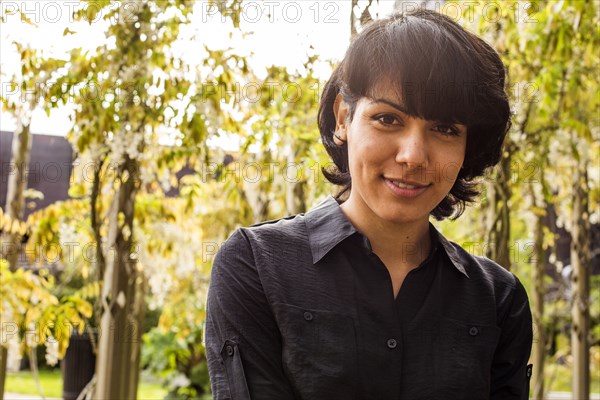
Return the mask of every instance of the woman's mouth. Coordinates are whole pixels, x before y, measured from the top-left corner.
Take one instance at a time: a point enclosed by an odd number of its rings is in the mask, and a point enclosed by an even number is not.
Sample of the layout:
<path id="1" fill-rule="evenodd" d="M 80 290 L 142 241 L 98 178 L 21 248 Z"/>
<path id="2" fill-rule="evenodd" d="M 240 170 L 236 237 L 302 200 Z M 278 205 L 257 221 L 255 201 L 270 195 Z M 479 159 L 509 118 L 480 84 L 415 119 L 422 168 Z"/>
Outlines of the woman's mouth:
<path id="1" fill-rule="evenodd" d="M 425 191 L 431 184 L 426 184 L 404 180 L 383 177 L 383 179 L 386 184 L 395 195 L 399 197 L 408 198 L 416 197 Z"/>

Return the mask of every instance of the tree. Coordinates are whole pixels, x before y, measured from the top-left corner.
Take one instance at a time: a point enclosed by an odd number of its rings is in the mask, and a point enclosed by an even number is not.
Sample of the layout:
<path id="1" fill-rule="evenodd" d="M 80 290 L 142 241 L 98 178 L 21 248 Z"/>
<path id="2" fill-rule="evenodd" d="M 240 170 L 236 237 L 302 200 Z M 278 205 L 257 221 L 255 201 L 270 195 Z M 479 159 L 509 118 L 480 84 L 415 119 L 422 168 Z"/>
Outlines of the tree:
<path id="1" fill-rule="evenodd" d="M 571 264 L 573 269 L 571 281 L 573 291 L 572 306 L 572 318 L 571 343 L 574 362 L 572 389 L 573 393 L 573 399 L 589 397 L 590 388 L 590 371 L 589 367 L 590 359 L 590 315 L 589 311 L 590 287 L 590 229 L 588 204 L 589 200 L 589 183 L 587 175 L 587 168 L 588 164 L 584 161 L 576 170 L 573 186 L 573 217 L 571 253 Z"/>
<path id="2" fill-rule="evenodd" d="M 77 17 L 92 22 L 100 13 L 109 23 L 106 33 L 108 41 L 90 55 L 74 50 L 70 58 L 71 68 L 53 87 L 52 95 L 65 99 L 71 97 L 77 108 L 71 138 L 81 158 L 87 157 L 93 166 L 94 177 L 91 187 L 91 215 L 96 245 L 101 251 L 99 270 L 102 275 L 100 332 L 96 371 L 95 398 L 135 398 L 139 373 L 140 329 L 143 314 L 145 278 L 136 247 L 135 218 L 137 197 L 162 173 L 179 163 L 185 151 L 157 144 L 166 127 L 181 133 L 181 147 L 200 156 L 206 152 L 205 143 L 209 130 L 210 111 L 222 116 L 218 109 L 208 109 L 197 99 L 208 96 L 185 75 L 190 69 L 169 47 L 177 40 L 180 26 L 188 22 L 195 2 L 188 0 L 165 1 L 130 2 L 113 9 L 109 1 L 94 2 L 94 6 L 78 10 Z M 81 182 L 81 194 L 86 197 L 90 182 Z M 235 11 L 226 14 L 235 21 Z M 108 178 L 102 176 L 108 171 Z"/>
<path id="3" fill-rule="evenodd" d="M 258 185 L 245 185 L 252 191 L 269 195 L 269 202 L 276 204 L 269 212 L 255 215 L 255 222 L 263 221 L 267 219 L 306 212 L 309 204 L 325 192 L 324 180 L 320 173 L 320 167 L 326 163 L 327 157 L 322 146 L 319 142 L 320 134 L 316 126 L 317 111 L 320 83 L 313 75 L 313 66 L 318 60 L 316 56 L 308 56 L 301 72 L 290 73 L 286 68 L 273 66 L 268 69 L 267 77 L 259 83 L 263 90 L 261 101 L 251 104 L 247 111 L 247 120 L 252 120 L 251 131 L 245 133 L 247 147 L 258 143 L 260 150 L 256 156 L 269 172 L 263 176 Z M 276 91 L 268 91 L 270 83 L 277 82 L 280 89 Z"/>
<path id="4" fill-rule="evenodd" d="M 372 16 L 370 12 L 370 8 L 373 4 L 373 0 L 368 0 L 368 2 L 363 9 L 359 17 L 356 13 L 358 10 L 358 0 L 351 0 L 350 30 L 351 36 L 354 36 L 357 32 L 357 23 L 359 27 L 364 25 L 373 20 Z M 377 5 L 380 0 L 376 0 Z"/>
<path id="5" fill-rule="evenodd" d="M 22 268 L 12 271 L 6 259 L 0 258 L 0 322 L 2 337 L 2 346 L 10 349 L 9 357 L 18 362 L 23 354 L 28 352 L 38 391 L 42 394 L 37 375 L 36 347 L 42 345 L 46 346 L 46 362 L 51 366 L 64 357 L 68 346 L 72 328 L 76 328 L 81 334 L 92 312 L 92 306 L 87 300 L 94 291 L 88 287 L 64 296 L 59 300 L 55 294 L 54 278 L 45 267 L 45 259 L 44 249 L 56 249 L 61 247 L 57 237 L 47 227 L 56 221 L 57 209 L 62 208 L 60 203 L 30 215 L 26 223 L 12 219 L 0 211 L 3 231 L 16 235 L 20 238 L 27 233 L 31 238 L 27 241 L 29 262 L 38 267 L 37 271 Z M 73 204 L 68 204 L 65 208 L 74 209 Z"/>
<path id="6" fill-rule="evenodd" d="M 45 101 L 43 94 L 45 86 L 55 70 L 65 63 L 57 59 L 45 59 L 39 56 L 36 51 L 13 41 L 22 62 L 20 74 L 14 75 L 7 85 L 11 88 L 0 97 L 3 108 L 12 114 L 17 124 L 12 140 L 12 146 L 10 168 L 8 179 L 6 202 L 4 206 L 4 217 L 8 221 L 23 222 L 25 200 L 32 139 L 32 135 L 30 130 L 32 114 L 38 107 L 42 107 L 49 113 L 51 107 L 50 103 Z M 0 258 L 6 258 L 10 273 L 15 273 L 18 267 L 19 256 L 21 252 L 21 240 L 24 234 L 20 230 L 2 229 L 1 238 Z M 7 350 L 4 343 L 0 347 L 0 399 L 3 395 L 6 370 Z M 30 94 L 25 99 L 25 92 Z"/>
<path id="7" fill-rule="evenodd" d="M 527 4 L 516 2 L 497 3 L 462 8 L 468 11 L 463 16 L 477 32 L 487 38 L 501 54 L 508 68 L 510 87 L 516 106 L 515 120 L 510 135 L 508 152 L 513 161 L 508 175 L 505 171 L 500 178 L 506 181 L 510 180 L 512 187 L 511 203 L 533 213 L 535 230 L 534 241 L 535 254 L 533 300 L 537 331 L 542 333 L 534 343 L 534 398 L 544 398 L 543 378 L 545 343 L 542 324 L 545 268 L 542 264 L 546 243 L 541 224 L 545 203 L 558 208 L 561 221 L 570 228 L 573 239 L 571 262 L 574 268 L 573 279 L 573 322 L 572 349 L 574 360 L 573 398 L 587 398 L 589 391 L 589 265 L 589 247 L 586 241 L 590 238 L 588 203 L 591 191 L 599 189 L 590 187 L 587 171 L 591 168 L 590 155 L 597 151 L 598 140 L 592 137 L 600 125 L 597 117 L 598 99 L 593 93 L 597 93 L 598 83 L 594 77 L 597 72 L 598 56 L 593 50 L 598 45 L 599 37 L 594 28 L 598 23 L 598 10 L 585 2 L 557 2 L 548 1 Z M 529 200 L 525 201 L 527 196 L 515 196 L 521 192 L 531 193 Z M 591 90 L 579 90 L 583 85 Z"/>

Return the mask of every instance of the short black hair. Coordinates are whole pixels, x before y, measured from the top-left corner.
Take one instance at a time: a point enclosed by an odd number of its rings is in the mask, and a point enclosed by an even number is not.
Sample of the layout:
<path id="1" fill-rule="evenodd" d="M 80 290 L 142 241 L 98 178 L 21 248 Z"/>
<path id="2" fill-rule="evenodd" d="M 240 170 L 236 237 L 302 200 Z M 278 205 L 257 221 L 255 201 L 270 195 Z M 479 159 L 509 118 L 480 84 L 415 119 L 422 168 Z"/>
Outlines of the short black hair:
<path id="1" fill-rule="evenodd" d="M 387 18 L 373 21 L 354 37 L 342 61 L 336 68 L 324 88 L 319 106 L 318 122 L 323 144 L 335 164 L 334 168 L 321 170 L 330 183 L 343 186 L 335 198 L 339 200 L 351 191 L 347 146 L 337 146 L 333 140 L 336 123 L 333 107 L 336 96 L 340 93 L 349 107 L 349 119 L 353 116 L 358 100 L 363 97 L 373 97 L 378 84 L 392 85 L 403 106 L 411 116 L 447 123 L 459 123 L 467 126 L 467 143 L 464 164 L 450 192 L 430 214 L 439 220 L 452 216 L 456 218 L 461 215 L 467 202 L 473 202 L 479 194 L 477 178 L 482 176 L 486 168 L 496 165 L 501 158 L 504 139 L 510 127 L 510 108 L 505 88 L 506 70 L 497 52 L 482 39 L 467 31 L 451 19 L 437 12 L 424 9 L 419 9 L 404 13 L 395 13 Z"/>

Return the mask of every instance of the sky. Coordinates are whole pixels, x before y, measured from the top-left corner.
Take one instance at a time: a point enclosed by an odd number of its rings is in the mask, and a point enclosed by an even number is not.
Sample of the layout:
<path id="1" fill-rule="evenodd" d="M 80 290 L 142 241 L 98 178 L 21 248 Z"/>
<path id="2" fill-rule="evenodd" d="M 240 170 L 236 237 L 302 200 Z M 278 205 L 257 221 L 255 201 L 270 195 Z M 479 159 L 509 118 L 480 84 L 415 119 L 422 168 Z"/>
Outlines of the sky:
<path id="1" fill-rule="evenodd" d="M 214 49 L 230 47 L 238 54 L 251 55 L 251 65 L 256 72 L 274 64 L 294 69 L 300 67 L 312 44 L 315 53 L 325 60 L 341 60 L 349 41 L 350 0 L 329 1 L 325 0 L 252 1 L 247 0 L 242 3 L 240 25 L 243 32 L 252 33 L 243 37 L 239 32 L 230 37 L 231 23 L 227 21 L 206 1 L 198 0 L 195 5 L 194 18 L 191 24 L 181 31 L 182 40 L 172 48 L 191 63 L 199 63 L 203 52 L 192 50 L 205 44 Z M 70 50 L 79 47 L 92 51 L 105 40 L 104 32 L 108 23 L 99 16 L 91 23 L 74 21 L 71 16 L 72 11 L 85 5 L 74 0 L 15 0 L 2 0 L 0 4 L 0 14 L 6 21 L 0 24 L 0 88 L 6 96 L 10 90 L 7 85 L 13 73 L 19 69 L 19 61 L 13 41 L 29 44 L 33 48 L 42 49 L 44 55 L 65 59 Z M 31 123 L 32 131 L 37 134 L 64 135 L 71 129 L 69 118 L 72 108 L 67 105 L 53 110 L 49 117 L 41 110 L 34 112 Z M 393 0 L 381 0 L 374 3 L 371 9 L 374 16 L 385 16 L 393 10 Z M 15 128 L 15 120 L 2 109 L 0 121 L 0 130 L 11 131 Z M 111 7 L 118 7 L 120 16 L 126 17 L 132 4 L 115 2 Z M 18 14 L 12 14 L 17 10 L 25 14 L 37 26 L 32 26 L 21 21 Z M 322 67 L 316 70 L 317 76 L 325 80 L 330 72 L 328 68 Z M 76 33 L 62 36 L 66 28 Z M 358 7 L 364 7 L 365 1 L 361 0 Z"/>

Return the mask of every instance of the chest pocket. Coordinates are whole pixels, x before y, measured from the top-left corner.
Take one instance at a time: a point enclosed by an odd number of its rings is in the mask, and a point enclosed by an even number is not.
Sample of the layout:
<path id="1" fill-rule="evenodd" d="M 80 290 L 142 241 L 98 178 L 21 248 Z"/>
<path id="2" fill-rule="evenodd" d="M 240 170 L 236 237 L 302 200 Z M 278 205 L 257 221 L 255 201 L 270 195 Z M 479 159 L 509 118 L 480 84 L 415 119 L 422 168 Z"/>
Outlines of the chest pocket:
<path id="1" fill-rule="evenodd" d="M 354 399 L 356 393 L 354 385 L 357 380 L 357 366 L 356 337 L 353 317 L 323 310 L 307 309 L 287 304 L 280 303 L 273 306 L 282 337 L 282 359 L 284 368 L 294 387 L 304 400 L 334 398 Z"/>
<path id="2" fill-rule="evenodd" d="M 495 326 L 476 324 L 446 318 L 442 322 L 441 329 L 440 346 L 444 355 L 440 360 L 439 367 L 446 371 L 441 376 L 441 382 L 451 393 L 461 394 L 469 399 L 489 399 L 492 361 L 501 330 Z"/>
<path id="3" fill-rule="evenodd" d="M 403 369 L 403 381 L 412 383 L 403 387 L 402 398 L 435 400 L 456 399 L 472 400 L 489 399 L 490 391 L 491 367 L 495 350 L 501 330 L 495 326 L 483 325 L 446 318 L 433 325 L 415 327 L 408 330 L 405 336 L 405 356 L 404 361 L 407 365 Z"/>

